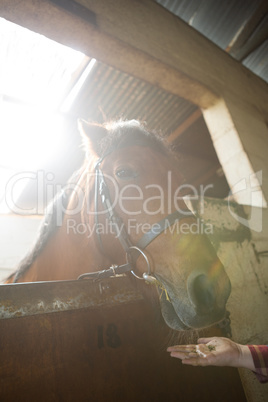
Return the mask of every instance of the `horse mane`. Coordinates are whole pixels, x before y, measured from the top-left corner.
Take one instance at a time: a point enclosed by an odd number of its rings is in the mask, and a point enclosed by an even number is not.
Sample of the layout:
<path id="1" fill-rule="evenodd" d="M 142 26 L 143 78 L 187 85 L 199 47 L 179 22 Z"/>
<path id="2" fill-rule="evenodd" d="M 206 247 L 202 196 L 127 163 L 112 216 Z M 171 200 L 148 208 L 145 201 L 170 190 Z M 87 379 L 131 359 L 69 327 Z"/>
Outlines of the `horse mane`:
<path id="1" fill-rule="evenodd" d="M 123 120 L 109 122 L 104 124 L 103 127 L 105 127 L 109 134 L 100 141 L 98 145 L 98 149 L 100 156 L 110 153 L 114 150 L 125 147 L 134 145 L 149 146 L 157 151 L 166 153 L 170 153 L 171 149 L 169 145 L 165 140 L 163 136 L 158 132 L 154 131 L 150 131 L 146 129 L 144 124 L 136 120 L 125 121 Z"/>
<path id="2" fill-rule="evenodd" d="M 110 122 L 101 126 L 107 130 L 108 134 L 98 144 L 100 157 L 112 152 L 113 150 L 133 145 L 149 146 L 160 152 L 168 153 L 172 152 L 167 144 L 159 133 L 147 131 L 143 124 L 135 120 L 125 121 L 119 120 L 114 122 Z M 51 203 L 47 206 L 45 215 L 39 227 L 39 231 L 32 248 L 20 262 L 16 270 L 7 277 L 6 282 L 11 281 L 15 283 L 31 266 L 35 260 L 47 244 L 51 236 L 56 233 L 59 227 L 58 223 L 59 213 L 63 216 L 69 202 L 70 194 L 63 190 L 56 195 Z M 76 183 L 83 174 L 88 165 L 88 160 L 86 160 L 80 169 L 74 173 L 68 181 L 67 188 L 69 183 Z"/>

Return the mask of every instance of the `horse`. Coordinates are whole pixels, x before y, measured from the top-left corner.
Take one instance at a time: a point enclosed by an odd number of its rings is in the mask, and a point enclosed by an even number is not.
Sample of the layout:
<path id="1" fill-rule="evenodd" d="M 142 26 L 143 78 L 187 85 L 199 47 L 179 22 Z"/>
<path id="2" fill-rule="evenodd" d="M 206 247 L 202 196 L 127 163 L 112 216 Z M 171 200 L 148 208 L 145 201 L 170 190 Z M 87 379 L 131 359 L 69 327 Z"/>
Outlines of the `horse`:
<path id="1" fill-rule="evenodd" d="M 230 281 L 207 236 L 203 233 L 193 233 L 192 226 L 196 227 L 197 220 L 193 213 L 187 208 L 183 194 L 184 180 L 175 154 L 161 135 L 148 130 L 145 125 L 135 120 L 126 121 L 122 120 L 102 124 L 90 123 L 80 119 L 79 126 L 85 149 L 85 158 L 81 168 L 75 172 L 63 190 L 57 195 L 47 211 L 34 247 L 6 281 L 8 283 L 99 278 L 124 274 L 136 278 L 137 286 L 149 293 L 157 294 L 164 320 L 169 327 L 176 330 L 201 329 L 218 323 L 224 319 L 226 311 L 226 305 L 231 289 Z"/>

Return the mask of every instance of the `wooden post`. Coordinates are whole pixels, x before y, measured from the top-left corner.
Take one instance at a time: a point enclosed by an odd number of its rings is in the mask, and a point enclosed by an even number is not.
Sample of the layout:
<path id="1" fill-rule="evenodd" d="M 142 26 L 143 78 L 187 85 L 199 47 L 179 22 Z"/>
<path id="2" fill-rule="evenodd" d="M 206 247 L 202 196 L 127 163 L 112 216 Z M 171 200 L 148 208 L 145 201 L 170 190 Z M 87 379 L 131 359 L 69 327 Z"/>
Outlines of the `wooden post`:
<path id="1" fill-rule="evenodd" d="M 266 199 L 268 199 L 268 167 L 263 155 L 267 152 L 268 129 L 263 120 L 256 118 L 230 102 L 227 103 L 223 100 L 219 100 L 217 104 L 203 111 L 203 115 L 211 135 L 214 146 L 232 192 L 232 196 L 238 203 L 257 206 L 262 207 L 267 207 Z"/>

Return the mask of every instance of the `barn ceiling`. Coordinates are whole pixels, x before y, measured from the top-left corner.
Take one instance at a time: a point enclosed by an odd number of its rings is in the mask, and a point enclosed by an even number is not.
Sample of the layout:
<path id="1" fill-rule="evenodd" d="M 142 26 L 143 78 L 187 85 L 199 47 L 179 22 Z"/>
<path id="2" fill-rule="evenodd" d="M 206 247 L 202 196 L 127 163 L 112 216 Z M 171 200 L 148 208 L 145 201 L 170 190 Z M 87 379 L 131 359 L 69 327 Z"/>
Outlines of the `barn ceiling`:
<path id="1" fill-rule="evenodd" d="M 110 119 L 123 118 L 130 119 L 134 118 L 146 121 L 149 128 L 158 130 L 172 142 L 176 150 L 184 156 L 186 163 L 188 179 L 194 183 L 212 183 L 214 187 L 210 195 L 217 197 L 224 197 L 228 194 L 229 188 L 223 173 L 203 118 L 197 107 L 186 100 L 119 71 L 96 60 L 85 58 L 77 73 L 73 76 L 71 89 L 69 88 L 64 100 L 58 105 L 58 112 L 66 118 L 66 130 L 65 141 L 62 147 L 62 155 L 55 161 L 49 159 L 42 169 L 55 172 L 55 182 L 64 183 L 70 174 L 80 163 L 83 157 L 82 152 L 78 148 L 79 142 L 76 127 L 76 121 L 78 117 L 100 122 Z M 257 0 L 154 0 L 160 5 L 176 15 L 201 33 L 268 83 L 268 1 Z M 22 194 L 20 203 L 27 205 L 33 202 L 29 189 Z M 64 165 L 64 171 L 58 167 Z"/>
<path id="2" fill-rule="evenodd" d="M 190 180 L 205 182 L 213 181 L 214 189 L 210 195 L 221 197 L 225 196 L 229 190 L 203 118 L 201 114 L 198 115 L 197 107 L 187 101 L 103 64 L 97 61 L 92 72 L 73 105 L 72 111 L 75 115 L 79 114 L 86 118 L 101 120 L 121 117 L 130 118 L 135 118 L 146 121 L 149 127 L 160 130 L 165 136 L 169 136 L 177 150 L 188 156 L 189 174 Z M 268 82 L 268 1 L 257 0 L 154 0 L 159 4 L 183 20 L 264 80 Z"/>
<path id="3" fill-rule="evenodd" d="M 158 3 L 183 20 L 237 60 L 268 83 L 268 0 L 165 0 L 154 0 Z"/>

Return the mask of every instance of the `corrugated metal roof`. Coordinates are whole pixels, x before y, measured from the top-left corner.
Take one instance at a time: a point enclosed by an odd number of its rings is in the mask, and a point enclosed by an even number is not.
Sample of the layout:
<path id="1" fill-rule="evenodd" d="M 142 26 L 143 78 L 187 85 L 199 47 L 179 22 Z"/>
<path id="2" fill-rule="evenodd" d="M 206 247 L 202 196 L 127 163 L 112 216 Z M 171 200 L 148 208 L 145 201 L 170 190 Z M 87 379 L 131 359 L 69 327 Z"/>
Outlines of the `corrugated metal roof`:
<path id="1" fill-rule="evenodd" d="M 138 119 L 146 122 L 149 128 L 162 131 L 164 135 L 169 134 L 175 130 L 185 119 L 197 109 L 193 104 L 179 97 L 119 71 L 100 62 L 96 62 L 81 91 L 77 99 L 72 108 L 72 113 L 78 116 L 97 121 L 119 118 L 130 119 Z"/>
<path id="2" fill-rule="evenodd" d="M 256 45 L 256 48 L 249 55 L 238 57 L 234 55 L 235 58 L 241 60 L 244 65 L 256 74 L 268 82 L 268 35 L 267 30 L 268 22 L 267 7 L 265 7 L 265 1 L 261 0 L 160 0 L 154 0 L 158 3 L 182 19 L 209 39 L 224 50 L 228 50 L 232 55 L 231 47 L 235 42 L 239 35 L 257 11 L 259 12 L 259 21 L 256 21 L 256 28 L 252 31 L 248 30 L 248 40 L 252 41 L 255 35 L 262 30 L 263 36 Z M 260 9 L 264 10 L 262 16 L 261 13 Z M 245 43 L 240 46 L 244 47 Z"/>
<path id="3" fill-rule="evenodd" d="M 259 49 L 249 55 L 245 60 L 243 64 L 255 73 L 268 82 L 268 62 L 266 62 L 267 58 L 268 50 L 268 39 Z"/>
<path id="4" fill-rule="evenodd" d="M 268 81 L 268 39 L 254 51 L 251 53 L 244 59 L 243 64 L 248 68 L 265 80 Z M 252 35 L 252 40 L 254 40 L 254 36 L 256 36 L 261 28 L 265 26 L 268 27 L 268 13 L 260 25 L 259 29 L 255 31 L 254 35 Z"/>

